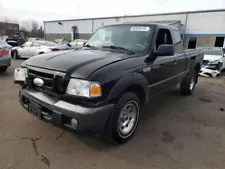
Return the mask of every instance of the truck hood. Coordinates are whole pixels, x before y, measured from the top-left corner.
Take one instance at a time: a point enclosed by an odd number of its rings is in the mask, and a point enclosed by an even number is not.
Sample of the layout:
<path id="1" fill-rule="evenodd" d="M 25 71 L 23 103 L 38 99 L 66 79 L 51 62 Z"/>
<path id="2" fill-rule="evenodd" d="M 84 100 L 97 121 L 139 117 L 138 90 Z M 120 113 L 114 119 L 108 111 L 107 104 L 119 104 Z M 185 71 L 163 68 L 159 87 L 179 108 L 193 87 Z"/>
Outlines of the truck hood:
<path id="1" fill-rule="evenodd" d="M 125 59 L 129 57 L 130 56 L 126 54 L 113 52 L 97 50 L 74 50 L 70 51 L 65 51 L 53 52 L 36 56 L 32 57 L 24 62 L 28 66 L 32 66 L 46 69 L 59 71 L 69 73 L 72 77 L 86 79 L 95 71 L 109 64 Z"/>
<path id="2" fill-rule="evenodd" d="M 222 58 L 222 55 L 204 55 L 204 60 L 215 61 L 216 60 L 220 60 L 218 61 L 222 60 L 223 56 Z"/>

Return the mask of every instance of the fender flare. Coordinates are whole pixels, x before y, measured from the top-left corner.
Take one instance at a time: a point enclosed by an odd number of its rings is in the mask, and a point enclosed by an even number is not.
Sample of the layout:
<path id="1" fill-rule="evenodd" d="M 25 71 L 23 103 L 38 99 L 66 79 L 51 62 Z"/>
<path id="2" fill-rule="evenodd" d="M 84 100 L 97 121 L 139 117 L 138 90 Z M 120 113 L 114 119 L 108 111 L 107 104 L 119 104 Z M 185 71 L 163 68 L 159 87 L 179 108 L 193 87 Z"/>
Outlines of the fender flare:
<path id="1" fill-rule="evenodd" d="M 118 98 L 119 95 L 127 89 L 132 86 L 136 85 L 140 87 L 141 87 L 145 94 L 144 99 L 145 97 L 144 101 L 145 105 L 148 101 L 149 93 L 149 84 L 147 80 L 142 74 L 138 73 L 130 73 L 120 78 L 115 85 L 114 85 L 109 94 L 107 100 L 112 100 Z"/>

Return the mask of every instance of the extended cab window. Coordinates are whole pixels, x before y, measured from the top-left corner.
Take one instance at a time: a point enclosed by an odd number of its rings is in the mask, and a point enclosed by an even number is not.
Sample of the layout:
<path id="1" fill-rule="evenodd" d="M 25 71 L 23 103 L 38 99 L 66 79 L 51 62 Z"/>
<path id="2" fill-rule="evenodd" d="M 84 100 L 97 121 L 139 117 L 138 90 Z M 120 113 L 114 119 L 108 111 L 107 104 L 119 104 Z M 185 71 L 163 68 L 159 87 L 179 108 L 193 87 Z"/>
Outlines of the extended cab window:
<path id="1" fill-rule="evenodd" d="M 165 44 L 173 44 L 173 40 L 170 32 L 168 29 L 159 29 L 158 32 L 156 39 L 156 51 L 160 45 Z"/>
<path id="2" fill-rule="evenodd" d="M 182 53 L 183 51 L 183 46 L 180 33 L 178 29 L 173 29 L 174 44 L 174 49 L 175 53 Z"/>

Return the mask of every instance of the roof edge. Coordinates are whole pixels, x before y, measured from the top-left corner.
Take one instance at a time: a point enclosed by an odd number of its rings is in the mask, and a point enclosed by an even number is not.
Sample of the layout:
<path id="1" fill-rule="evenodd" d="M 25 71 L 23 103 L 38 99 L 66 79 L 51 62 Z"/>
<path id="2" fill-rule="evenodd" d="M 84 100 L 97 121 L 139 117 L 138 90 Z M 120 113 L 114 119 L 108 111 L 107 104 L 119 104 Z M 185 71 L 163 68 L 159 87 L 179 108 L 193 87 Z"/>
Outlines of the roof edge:
<path id="1" fill-rule="evenodd" d="M 74 19 L 58 20 L 51 20 L 43 21 L 44 23 L 51 22 L 57 22 L 74 21 L 90 20 L 101 19 L 107 19 L 120 18 L 137 17 L 152 16 L 169 15 L 184 14 L 188 13 L 188 14 L 192 13 L 196 13 L 213 12 L 225 12 L 225 8 L 221 8 L 223 9 L 218 9 L 202 10 L 191 11 L 175 12 L 159 13 L 146 14 L 136 15 L 129 15 L 119 16 L 103 17 L 87 18 L 78 19 Z"/>

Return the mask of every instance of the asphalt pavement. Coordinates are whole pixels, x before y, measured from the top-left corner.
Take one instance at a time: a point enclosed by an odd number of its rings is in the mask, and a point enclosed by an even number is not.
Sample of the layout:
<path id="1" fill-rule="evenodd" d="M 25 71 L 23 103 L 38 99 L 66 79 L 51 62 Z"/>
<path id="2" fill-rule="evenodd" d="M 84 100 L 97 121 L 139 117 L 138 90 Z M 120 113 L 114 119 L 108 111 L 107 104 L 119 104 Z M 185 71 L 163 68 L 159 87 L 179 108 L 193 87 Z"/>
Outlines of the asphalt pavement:
<path id="1" fill-rule="evenodd" d="M 39 120 L 35 117 L 27 113 L 20 105 L 18 99 L 19 86 L 13 83 L 13 73 L 15 68 L 20 66 L 21 60 L 12 60 L 12 65 L 5 74 L 0 74 L 0 169 L 43 169 L 47 168 L 58 169 L 157 169 L 224 169 L 225 161 L 225 77 L 211 78 L 200 78 L 193 96 L 181 96 L 178 91 L 178 87 L 175 88 L 150 100 L 149 104 L 142 108 L 141 118 L 138 129 L 132 139 L 128 142 L 122 145 L 112 145 L 98 137 L 90 137 L 81 135 L 60 129 L 50 124 Z"/>

